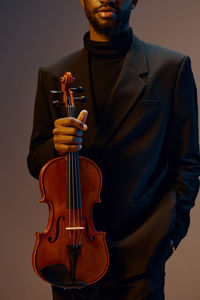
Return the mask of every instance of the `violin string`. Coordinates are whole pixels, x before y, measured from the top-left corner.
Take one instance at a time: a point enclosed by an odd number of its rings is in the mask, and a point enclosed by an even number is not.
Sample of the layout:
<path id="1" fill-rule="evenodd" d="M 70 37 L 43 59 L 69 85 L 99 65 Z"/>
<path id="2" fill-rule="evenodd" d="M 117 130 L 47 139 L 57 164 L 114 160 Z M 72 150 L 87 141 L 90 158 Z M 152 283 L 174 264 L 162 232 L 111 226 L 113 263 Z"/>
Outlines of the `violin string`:
<path id="1" fill-rule="evenodd" d="M 80 219 L 80 209 L 81 205 L 80 190 L 80 181 L 79 164 L 79 156 L 78 152 L 75 152 L 75 167 L 76 173 L 75 171 L 76 176 L 75 180 L 76 194 L 76 200 L 77 222 L 77 227 L 81 228 Z M 77 231 L 77 245 L 81 244 L 80 243 L 80 232 L 83 230 L 79 229 Z M 76 115 L 75 108 L 74 106 L 74 115 Z"/>
<path id="2" fill-rule="evenodd" d="M 81 204 L 80 199 L 81 201 L 80 196 L 80 180 L 79 171 L 79 167 L 78 152 L 76 154 L 75 168 L 76 166 L 76 188 L 77 202 L 76 200 L 77 204 L 77 209 L 78 207 L 77 213 L 78 225 L 79 229 L 81 227 L 80 220 L 80 212 Z M 77 241 L 78 246 L 80 243 L 80 233 L 81 229 L 79 231 L 78 229 Z"/>
<path id="3" fill-rule="evenodd" d="M 71 167 L 70 163 L 71 159 L 70 157 L 71 155 L 72 154 L 68 153 L 68 162 L 67 160 L 68 168 L 68 226 L 70 229 L 71 225 L 71 217 L 70 213 L 71 207 Z M 71 238 L 71 232 L 69 229 L 68 233 L 69 231 L 69 241 Z"/>
<path id="4" fill-rule="evenodd" d="M 72 232 L 70 228 L 74 227 L 73 226 L 74 219 L 73 216 L 73 212 L 71 215 L 71 211 L 73 208 L 73 174 L 73 165 L 72 163 L 73 157 L 71 152 L 70 151 L 68 156 L 69 160 L 68 162 L 69 168 L 69 200 L 68 198 L 69 204 L 69 241 L 70 245 L 74 243 L 74 233 L 72 229 Z M 72 116 L 71 115 L 71 111 L 70 106 L 67 107 L 68 117 Z"/>
<path id="5" fill-rule="evenodd" d="M 79 236 L 79 230 L 75 229 L 76 228 L 80 227 L 79 222 L 79 207 L 77 202 L 78 198 L 77 188 L 78 182 L 77 174 L 78 170 L 77 161 L 77 157 L 78 153 L 77 152 L 73 152 L 73 159 L 72 163 L 73 175 L 73 211 L 74 221 L 73 226 L 75 227 L 74 230 L 73 229 L 74 235 L 74 244 L 77 245 Z M 74 106 L 70 106 L 70 116 L 75 117 L 76 117 L 75 107 Z"/>
<path id="6" fill-rule="evenodd" d="M 73 151 L 72 154 L 72 161 L 71 159 L 72 167 L 72 186 L 73 192 L 72 199 L 73 203 L 72 207 L 73 219 L 73 223 L 72 227 L 76 227 L 76 217 L 75 210 L 76 212 L 75 200 L 76 202 L 75 197 L 76 199 L 75 184 L 76 186 L 75 177 L 76 172 L 75 169 L 75 164 L 74 157 L 75 153 Z M 73 246 L 77 245 L 76 244 L 76 230 L 73 230 Z M 70 110 L 70 116 L 73 117 L 74 115 L 74 111 L 72 106 L 71 105 L 69 106 Z"/>
<path id="7" fill-rule="evenodd" d="M 75 171 L 76 177 L 75 181 L 76 193 L 76 208 L 77 214 L 77 227 L 79 228 L 77 231 L 77 245 L 80 245 L 81 243 L 81 237 L 82 231 L 81 227 L 82 227 L 81 221 L 80 217 L 81 218 L 80 210 L 82 206 L 81 205 L 81 194 L 80 177 L 79 160 L 79 153 L 77 152 L 74 153 L 75 157 L 75 167 L 76 173 Z M 74 111 L 74 116 L 76 116 L 75 107 L 73 107 Z"/>
<path id="8" fill-rule="evenodd" d="M 74 178 L 75 180 L 74 172 L 75 174 L 74 169 L 74 154 L 72 151 L 72 162 L 71 160 L 72 166 L 72 201 L 73 205 L 72 206 L 73 222 L 72 227 L 76 227 L 75 221 L 76 223 L 75 216 L 75 193 Z M 73 247 L 75 244 L 75 234 L 76 236 L 75 230 L 73 230 Z"/>
<path id="9" fill-rule="evenodd" d="M 82 201 L 81 188 L 80 173 L 80 168 L 78 168 L 79 172 L 78 174 L 79 176 L 79 203 L 80 211 L 79 209 L 80 215 L 79 217 L 80 221 L 80 226 L 83 227 L 82 211 Z M 83 230 L 81 230 L 80 243 L 81 246 L 81 241 Z M 78 164 L 79 162 L 79 157 L 78 159 Z"/>
<path id="10" fill-rule="evenodd" d="M 74 172 L 75 176 L 74 179 L 75 187 L 74 185 L 75 191 L 75 198 L 74 209 L 76 224 L 75 222 L 75 227 L 78 227 L 77 220 L 77 212 L 78 208 L 77 203 L 77 172 L 76 157 L 76 152 L 74 152 L 74 166 L 73 166 L 75 171 Z M 75 230 L 76 240 L 76 246 L 77 244 L 77 230 Z"/>
<path id="11" fill-rule="evenodd" d="M 76 195 L 76 210 L 77 214 L 76 217 L 77 223 L 77 227 L 80 228 L 79 215 L 79 180 L 78 175 L 79 171 L 78 158 L 78 152 L 76 152 L 74 153 L 75 157 L 75 167 L 76 173 L 75 171 L 76 177 L 75 181 Z M 80 229 L 76 230 L 76 245 L 80 244 L 79 243 L 80 236 L 79 238 L 80 233 Z M 74 115 L 75 113 L 75 106 L 74 108 Z"/>
<path id="12" fill-rule="evenodd" d="M 67 227 L 71 228 L 73 224 L 73 215 L 71 215 L 72 203 L 73 192 L 72 179 L 73 174 L 72 173 L 72 154 L 70 151 L 68 154 L 68 187 L 69 191 L 68 196 L 68 214 L 69 226 Z M 71 244 L 73 237 L 73 232 L 70 231 L 72 230 L 68 230 L 69 234 L 69 243 Z M 70 108 L 68 105 L 67 110 L 67 115 L 69 116 L 71 115 Z"/>

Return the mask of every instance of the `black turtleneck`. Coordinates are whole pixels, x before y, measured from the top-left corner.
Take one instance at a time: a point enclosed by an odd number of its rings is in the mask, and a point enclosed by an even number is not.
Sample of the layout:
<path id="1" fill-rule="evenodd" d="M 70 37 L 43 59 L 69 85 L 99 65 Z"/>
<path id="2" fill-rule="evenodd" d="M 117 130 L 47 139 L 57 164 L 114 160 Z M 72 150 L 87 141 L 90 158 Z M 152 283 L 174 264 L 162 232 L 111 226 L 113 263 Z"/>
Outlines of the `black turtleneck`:
<path id="1" fill-rule="evenodd" d="M 133 39 L 132 29 L 130 28 L 129 30 L 122 33 L 115 37 L 109 42 L 98 42 L 90 40 L 88 32 L 84 37 L 84 45 L 89 53 L 89 59 L 90 75 L 92 91 L 95 110 L 97 121 L 101 116 L 103 112 L 106 108 L 109 102 L 112 90 L 116 82 L 118 77 L 125 57 L 129 49 Z"/>

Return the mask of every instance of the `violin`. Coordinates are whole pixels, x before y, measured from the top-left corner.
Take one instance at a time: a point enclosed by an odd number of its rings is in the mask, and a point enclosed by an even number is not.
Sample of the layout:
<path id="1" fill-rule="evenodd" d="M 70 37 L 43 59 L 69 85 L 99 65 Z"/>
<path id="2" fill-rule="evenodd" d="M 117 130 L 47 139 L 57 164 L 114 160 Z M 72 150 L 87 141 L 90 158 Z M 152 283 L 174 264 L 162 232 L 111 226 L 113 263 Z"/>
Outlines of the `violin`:
<path id="1" fill-rule="evenodd" d="M 105 238 L 106 233 L 95 229 L 92 218 L 92 210 L 95 203 L 101 202 L 100 197 L 102 178 L 100 170 L 94 162 L 87 158 L 79 156 L 78 152 L 69 152 L 67 155 L 53 159 L 45 164 L 41 170 L 39 178 L 39 184 L 42 197 L 40 203 L 47 203 L 49 210 L 49 217 L 46 229 L 41 233 L 36 232 L 36 240 L 32 257 L 32 262 L 35 272 L 44 280 L 56 286 L 69 289 L 78 288 L 82 288 L 98 281 L 105 275 L 109 265 L 109 254 Z M 55 97 L 62 94 L 62 102 L 57 99 L 53 101 L 56 106 L 64 105 L 66 116 L 71 117 L 76 117 L 76 111 L 74 101 L 73 91 L 80 91 L 81 88 L 76 89 L 71 87 L 75 79 L 72 76 L 70 72 L 65 72 L 61 80 L 62 91 L 52 91 Z"/>

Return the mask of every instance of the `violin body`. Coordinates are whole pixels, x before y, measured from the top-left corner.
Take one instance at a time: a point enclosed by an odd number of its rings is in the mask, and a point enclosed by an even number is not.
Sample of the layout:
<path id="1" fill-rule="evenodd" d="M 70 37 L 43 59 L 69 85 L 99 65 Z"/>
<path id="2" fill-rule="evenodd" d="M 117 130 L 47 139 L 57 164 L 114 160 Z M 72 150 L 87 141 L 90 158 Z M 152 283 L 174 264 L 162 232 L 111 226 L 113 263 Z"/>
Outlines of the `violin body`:
<path id="1" fill-rule="evenodd" d="M 43 233 L 36 233 L 36 241 L 32 258 L 34 270 L 41 278 L 52 284 L 59 286 L 72 288 L 78 286 L 79 288 L 93 283 L 102 278 L 108 269 L 109 261 L 109 255 L 105 238 L 105 232 L 97 232 L 93 226 L 92 217 L 92 210 L 95 203 L 100 202 L 100 193 L 102 182 L 101 172 L 94 162 L 85 157 L 79 157 L 80 178 L 82 205 L 70 208 L 67 200 L 68 197 L 67 172 L 67 163 L 68 155 L 56 158 L 48 162 L 42 169 L 40 173 L 39 183 L 42 197 L 40 201 L 49 205 L 49 218 L 47 226 Z M 82 225 L 78 224 L 73 231 L 71 228 L 75 221 L 76 225 L 80 220 Z"/>

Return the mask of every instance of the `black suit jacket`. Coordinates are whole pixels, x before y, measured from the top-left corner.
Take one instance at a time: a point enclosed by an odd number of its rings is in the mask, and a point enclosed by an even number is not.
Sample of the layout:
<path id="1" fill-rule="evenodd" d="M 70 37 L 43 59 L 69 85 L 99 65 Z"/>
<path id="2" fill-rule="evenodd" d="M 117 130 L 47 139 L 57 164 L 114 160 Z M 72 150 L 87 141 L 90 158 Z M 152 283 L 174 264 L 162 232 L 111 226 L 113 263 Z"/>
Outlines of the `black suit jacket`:
<path id="1" fill-rule="evenodd" d="M 53 123 L 56 117 L 49 91 L 55 89 L 60 90 L 59 78 L 66 71 L 71 71 L 76 80 L 76 85 L 84 86 L 87 104 L 77 104 L 77 110 L 87 109 L 89 113 L 88 122 L 88 130 L 85 134 L 82 155 L 87 156 L 95 161 L 99 166 L 103 175 L 102 204 L 94 208 L 94 221 L 97 229 L 101 228 L 107 232 L 107 239 L 111 255 L 110 270 L 111 277 L 121 278 L 133 276 L 146 272 L 151 267 L 163 244 L 170 249 L 170 238 L 176 247 L 187 232 L 189 224 L 189 215 L 199 188 L 200 159 L 199 155 L 196 89 L 188 57 L 157 46 L 145 43 L 134 36 L 132 45 L 125 59 L 118 79 L 112 91 L 110 98 L 99 123 L 96 122 L 91 91 L 88 63 L 88 52 L 83 49 L 64 58 L 50 66 L 40 69 L 39 75 L 34 117 L 34 123 L 28 160 L 29 170 L 36 179 L 43 164 L 57 155 L 53 146 L 52 135 Z"/>

